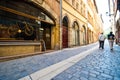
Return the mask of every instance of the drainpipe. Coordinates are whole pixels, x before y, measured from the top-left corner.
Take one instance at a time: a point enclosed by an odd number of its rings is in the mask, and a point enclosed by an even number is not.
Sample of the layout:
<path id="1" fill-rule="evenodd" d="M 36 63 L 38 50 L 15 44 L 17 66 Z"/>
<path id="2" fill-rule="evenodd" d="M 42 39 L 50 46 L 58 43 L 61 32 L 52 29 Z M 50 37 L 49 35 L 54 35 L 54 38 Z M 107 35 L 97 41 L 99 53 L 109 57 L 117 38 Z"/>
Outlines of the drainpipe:
<path id="1" fill-rule="evenodd" d="M 60 35 L 59 33 L 60 39 L 60 49 L 62 49 L 62 0 L 60 0 Z"/>

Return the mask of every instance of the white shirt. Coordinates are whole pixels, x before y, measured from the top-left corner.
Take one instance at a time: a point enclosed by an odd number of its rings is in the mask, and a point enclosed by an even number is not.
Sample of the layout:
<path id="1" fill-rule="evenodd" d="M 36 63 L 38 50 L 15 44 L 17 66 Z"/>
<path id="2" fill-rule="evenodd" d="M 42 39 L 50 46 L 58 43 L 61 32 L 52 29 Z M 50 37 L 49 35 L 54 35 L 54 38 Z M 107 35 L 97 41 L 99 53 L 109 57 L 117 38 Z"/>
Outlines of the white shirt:
<path id="1" fill-rule="evenodd" d="M 105 36 L 102 34 L 99 35 L 99 40 L 102 41 L 106 40 L 105 39 Z"/>

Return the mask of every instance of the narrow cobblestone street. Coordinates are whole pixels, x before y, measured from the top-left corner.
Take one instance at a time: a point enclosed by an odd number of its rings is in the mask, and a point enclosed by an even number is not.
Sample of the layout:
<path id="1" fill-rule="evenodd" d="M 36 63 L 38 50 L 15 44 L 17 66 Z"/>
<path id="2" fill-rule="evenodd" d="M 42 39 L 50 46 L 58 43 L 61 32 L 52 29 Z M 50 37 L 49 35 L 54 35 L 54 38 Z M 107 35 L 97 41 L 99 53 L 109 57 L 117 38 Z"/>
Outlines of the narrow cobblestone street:
<path id="1" fill-rule="evenodd" d="M 120 0 L 0 0 L 0 80 L 120 80 Z"/>
<path id="2" fill-rule="evenodd" d="M 0 62 L 0 80 L 17 80 L 21 78 L 31 74 L 35 72 L 43 69 L 57 63 L 65 60 L 71 57 L 79 54 L 92 48 L 92 47 L 96 47 L 97 49 L 96 49 L 90 54 L 83 59 L 79 61 L 69 68 L 64 71 L 53 78 L 51 79 L 54 80 L 120 80 L 120 46 L 114 45 L 114 50 L 112 51 L 110 51 L 109 46 L 107 40 L 106 40 L 105 44 L 105 48 L 104 50 L 100 49 L 97 48 L 98 47 L 98 43 L 91 44 L 89 45 L 72 48 L 68 48 L 61 50 L 53 52 L 43 54 L 39 55 L 32 56 L 24 58 L 17 59 L 4 62 Z M 35 80 L 33 79 L 28 79 L 31 80 Z"/>
<path id="3" fill-rule="evenodd" d="M 114 50 L 112 51 L 109 50 L 109 48 L 108 44 L 105 44 L 105 49 L 103 50 L 99 50 L 97 49 L 96 51 L 89 55 L 85 58 L 80 61 L 73 66 L 63 72 L 54 78 L 52 79 L 55 80 L 120 80 L 120 46 L 114 46 Z"/>

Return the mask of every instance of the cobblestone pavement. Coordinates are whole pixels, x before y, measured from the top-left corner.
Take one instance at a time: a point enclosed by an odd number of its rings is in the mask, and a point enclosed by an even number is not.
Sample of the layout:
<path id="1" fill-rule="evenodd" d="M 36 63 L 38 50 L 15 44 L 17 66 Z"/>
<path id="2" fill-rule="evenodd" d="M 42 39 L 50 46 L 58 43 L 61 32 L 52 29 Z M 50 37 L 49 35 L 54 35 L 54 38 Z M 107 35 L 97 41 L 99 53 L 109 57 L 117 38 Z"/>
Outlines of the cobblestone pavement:
<path id="1" fill-rule="evenodd" d="M 85 58 L 81 60 L 73 66 L 69 68 L 55 77 L 54 76 L 53 80 L 120 80 L 120 46 L 114 46 L 114 50 L 112 51 L 109 50 L 109 47 L 107 42 L 106 42 L 104 50 L 100 50 L 98 49 L 93 53 L 89 55 Z M 80 53 L 90 49 L 91 48 L 95 46 L 98 47 L 98 43 L 93 43 L 95 44 L 85 45 L 87 46 L 82 46 L 74 48 L 69 48 L 58 51 L 47 53 L 39 55 L 31 56 L 32 57 L 27 57 L 4 62 L 0 62 L 0 80 L 16 80 L 28 75 L 32 73 L 42 69 L 59 62 L 64 60 L 75 55 L 80 54 Z"/>
<path id="2" fill-rule="evenodd" d="M 109 50 L 109 46 L 107 42 L 106 41 L 105 48 L 104 50 L 98 49 L 93 53 L 89 55 L 85 58 L 81 60 L 77 63 L 63 72 L 58 75 L 51 80 L 120 80 L 120 46 L 115 45 L 114 48 L 114 50 L 112 51 Z"/>
<path id="3" fill-rule="evenodd" d="M 17 59 L 4 62 L 0 62 L 0 80 L 16 80 L 28 75 L 42 69 L 54 64 L 64 60 L 75 55 L 79 54 L 81 52 L 88 50 L 93 47 L 96 46 L 98 47 L 98 43 L 93 43 L 95 44 L 91 44 L 89 45 L 83 46 L 72 48 L 68 48 L 61 50 L 53 52 L 42 54 L 28 57 Z"/>

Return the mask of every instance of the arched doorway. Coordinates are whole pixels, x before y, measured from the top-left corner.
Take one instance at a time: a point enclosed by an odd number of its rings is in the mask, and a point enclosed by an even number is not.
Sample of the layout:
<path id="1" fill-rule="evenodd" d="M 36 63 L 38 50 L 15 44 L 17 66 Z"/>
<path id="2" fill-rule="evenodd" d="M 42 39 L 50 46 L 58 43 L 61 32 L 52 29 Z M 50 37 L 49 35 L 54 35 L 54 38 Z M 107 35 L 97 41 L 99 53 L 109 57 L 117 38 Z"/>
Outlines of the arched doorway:
<path id="1" fill-rule="evenodd" d="M 62 48 L 67 48 L 68 46 L 68 17 L 66 15 L 63 19 L 62 24 Z"/>
<path id="2" fill-rule="evenodd" d="M 86 31 L 85 26 L 82 26 L 81 31 L 81 35 L 82 45 L 85 45 L 86 43 Z"/>
<path id="3" fill-rule="evenodd" d="M 74 20 L 73 27 L 73 34 L 72 32 L 73 36 L 73 45 L 75 46 L 79 45 L 79 27 L 77 22 L 75 21 Z"/>
<path id="4" fill-rule="evenodd" d="M 91 40 L 90 41 L 91 37 L 91 33 L 89 27 L 87 30 L 87 44 L 89 44 Z"/>

